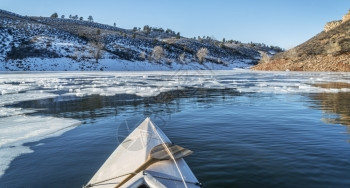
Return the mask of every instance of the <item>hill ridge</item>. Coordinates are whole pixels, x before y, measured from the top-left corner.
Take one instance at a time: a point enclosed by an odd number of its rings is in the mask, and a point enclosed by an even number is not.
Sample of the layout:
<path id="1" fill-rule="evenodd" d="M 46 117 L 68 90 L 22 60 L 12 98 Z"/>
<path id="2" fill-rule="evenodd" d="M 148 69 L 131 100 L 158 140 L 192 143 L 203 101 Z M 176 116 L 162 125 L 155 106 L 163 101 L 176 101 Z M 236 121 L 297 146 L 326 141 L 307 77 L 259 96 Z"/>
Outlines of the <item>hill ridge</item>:
<path id="1" fill-rule="evenodd" d="M 270 47 L 263 44 L 251 43 L 247 44 L 232 40 L 222 42 L 208 37 L 195 39 L 183 37 L 171 30 L 164 30 L 160 28 L 145 27 L 142 31 L 141 28 L 125 29 L 95 22 L 58 18 L 22 16 L 5 10 L 0 10 L 0 45 L 4 48 L 0 49 L 0 70 L 109 70 L 158 69 L 171 70 L 179 68 L 202 69 L 209 67 L 216 69 L 246 68 L 255 64 L 261 57 L 262 52 L 271 55 L 282 50 L 278 47 Z M 198 53 L 202 49 L 206 49 L 204 54 Z"/>

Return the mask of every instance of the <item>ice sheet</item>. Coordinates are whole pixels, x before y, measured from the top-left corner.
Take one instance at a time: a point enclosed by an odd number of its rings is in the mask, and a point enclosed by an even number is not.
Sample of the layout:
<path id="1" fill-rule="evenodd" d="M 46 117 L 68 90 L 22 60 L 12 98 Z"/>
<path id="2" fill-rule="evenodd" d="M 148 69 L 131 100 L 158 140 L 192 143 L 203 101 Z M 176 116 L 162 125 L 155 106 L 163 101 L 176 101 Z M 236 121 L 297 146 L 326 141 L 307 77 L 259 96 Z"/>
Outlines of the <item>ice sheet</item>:
<path id="1" fill-rule="evenodd" d="M 12 160 L 16 157 L 22 154 L 33 152 L 29 147 L 23 145 L 24 143 L 38 141 L 45 138 L 50 137 L 57 136 L 71 129 L 80 124 L 78 120 L 59 118 L 49 117 L 33 116 L 20 115 L 16 116 L 12 116 L 3 118 L 0 118 L 0 176 L 2 176 Z"/>

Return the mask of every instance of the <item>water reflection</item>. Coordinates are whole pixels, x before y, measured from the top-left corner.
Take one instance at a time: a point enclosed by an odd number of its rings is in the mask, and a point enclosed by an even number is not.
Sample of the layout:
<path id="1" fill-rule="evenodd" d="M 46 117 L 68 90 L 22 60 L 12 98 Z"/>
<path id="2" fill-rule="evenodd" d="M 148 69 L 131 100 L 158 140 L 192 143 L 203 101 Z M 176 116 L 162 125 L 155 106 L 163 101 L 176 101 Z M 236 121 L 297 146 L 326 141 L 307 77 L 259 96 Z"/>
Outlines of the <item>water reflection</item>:
<path id="1" fill-rule="evenodd" d="M 334 124 L 340 124 L 348 126 L 348 131 L 350 134 L 350 93 L 346 92 L 339 92 L 335 93 L 324 93 L 312 94 L 310 98 L 317 102 L 317 108 L 319 108 L 324 111 L 327 115 L 323 120 L 327 123 Z M 350 88 L 350 84 L 348 83 L 338 83 L 330 82 L 332 83 L 316 84 L 315 85 L 315 86 L 323 88 L 332 89 L 341 89 Z"/>
<path id="2" fill-rule="evenodd" d="M 175 90 L 161 93 L 159 95 L 152 97 L 141 97 L 134 94 L 119 94 L 112 96 L 91 95 L 83 97 L 78 97 L 74 95 L 63 95 L 55 98 L 29 101 L 20 102 L 20 103 L 8 106 L 9 107 L 15 107 L 31 109 L 35 109 L 37 111 L 32 115 L 48 115 L 52 116 L 70 118 L 93 121 L 98 118 L 113 115 L 117 116 L 121 111 L 132 110 L 141 111 L 145 117 L 164 113 L 169 114 L 181 111 L 180 100 L 183 99 L 194 100 L 194 102 L 203 103 L 209 105 L 214 105 L 216 100 L 224 100 L 230 96 L 237 96 L 241 94 L 234 89 L 210 89 L 188 88 L 179 90 Z"/>

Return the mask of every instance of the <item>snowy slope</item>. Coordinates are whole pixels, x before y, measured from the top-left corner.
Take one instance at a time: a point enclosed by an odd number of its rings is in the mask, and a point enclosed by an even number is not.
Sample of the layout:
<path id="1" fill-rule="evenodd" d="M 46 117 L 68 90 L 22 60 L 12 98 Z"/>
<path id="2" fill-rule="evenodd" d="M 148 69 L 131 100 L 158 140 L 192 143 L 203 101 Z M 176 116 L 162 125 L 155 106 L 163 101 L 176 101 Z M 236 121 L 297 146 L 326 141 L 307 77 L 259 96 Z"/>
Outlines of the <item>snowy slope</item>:
<path id="1" fill-rule="evenodd" d="M 88 70 L 162 70 L 185 69 L 215 69 L 219 70 L 237 68 L 246 68 L 251 66 L 259 60 L 261 52 L 274 53 L 279 49 L 261 45 L 236 43 L 228 42 L 224 43 L 210 38 L 192 39 L 182 37 L 178 37 L 173 33 L 167 33 L 154 29 L 150 32 L 146 32 L 141 30 L 129 30 L 92 22 L 68 19 L 37 17 L 25 17 L 6 11 L 0 10 L 0 71 L 40 71 L 53 70 L 67 71 Z M 208 53 L 205 57 L 203 63 L 200 63 L 196 54 L 200 48 L 208 48 Z M 153 50 L 157 45 L 164 49 L 160 59 L 155 59 L 153 55 Z"/>

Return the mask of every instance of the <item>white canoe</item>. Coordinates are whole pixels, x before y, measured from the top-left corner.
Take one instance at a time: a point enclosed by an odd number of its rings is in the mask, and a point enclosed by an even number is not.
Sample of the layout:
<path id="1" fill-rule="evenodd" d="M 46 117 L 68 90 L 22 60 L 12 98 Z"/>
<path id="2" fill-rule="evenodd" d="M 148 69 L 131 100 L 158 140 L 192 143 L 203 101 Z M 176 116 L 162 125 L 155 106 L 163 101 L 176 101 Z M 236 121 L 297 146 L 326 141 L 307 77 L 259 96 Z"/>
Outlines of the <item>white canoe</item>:
<path id="1" fill-rule="evenodd" d="M 154 187 L 160 188 L 161 187 L 181 187 L 196 188 L 201 187 L 201 185 L 187 164 L 182 157 L 172 157 L 179 153 L 167 155 L 171 158 L 168 160 L 161 160 L 144 165 L 151 157 L 150 152 L 154 153 L 155 149 L 160 146 L 166 148 L 167 153 L 171 153 L 169 147 L 174 146 L 175 149 L 179 149 L 187 155 L 190 151 L 181 147 L 172 145 L 168 137 L 147 117 L 117 148 L 105 162 L 88 183 L 85 187 L 110 188 L 118 187 L 118 186 L 131 188 Z M 140 169 L 142 165 L 140 173 L 135 169 Z M 131 178 L 130 179 L 126 181 L 127 178 Z"/>

